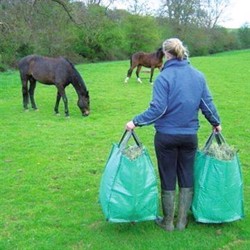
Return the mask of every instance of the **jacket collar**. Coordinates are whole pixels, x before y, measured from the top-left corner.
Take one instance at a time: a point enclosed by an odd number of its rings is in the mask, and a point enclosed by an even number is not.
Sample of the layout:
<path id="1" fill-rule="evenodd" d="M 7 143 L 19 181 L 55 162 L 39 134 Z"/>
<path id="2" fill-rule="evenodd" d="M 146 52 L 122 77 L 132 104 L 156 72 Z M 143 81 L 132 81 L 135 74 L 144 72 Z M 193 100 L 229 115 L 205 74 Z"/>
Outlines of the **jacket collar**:
<path id="1" fill-rule="evenodd" d="M 186 59 L 182 60 L 174 59 L 169 59 L 171 60 L 167 60 L 164 64 L 163 68 L 161 69 L 163 70 L 168 67 L 175 66 L 185 66 L 189 64 L 190 62 Z"/>

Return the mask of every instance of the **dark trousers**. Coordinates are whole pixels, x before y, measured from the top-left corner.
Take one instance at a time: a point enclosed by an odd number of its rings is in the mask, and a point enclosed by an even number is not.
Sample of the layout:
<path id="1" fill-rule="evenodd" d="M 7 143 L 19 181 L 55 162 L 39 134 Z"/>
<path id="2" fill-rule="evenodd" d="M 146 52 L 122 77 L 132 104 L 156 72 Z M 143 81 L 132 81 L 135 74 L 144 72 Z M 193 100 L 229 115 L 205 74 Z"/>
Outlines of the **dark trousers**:
<path id="1" fill-rule="evenodd" d="M 161 182 L 161 188 L 168 191 L 175 190 L 176 186 L 176 182 L 178 179 L 178 184 L 180 188 L 188 188 L 193 187 L 193 169 L 196 151 L 198 143 L 197 135 L 177 135 L 163 134 L 156 131 L 155 138 L 155 148 L 158 164 L 159 173 Z"/>

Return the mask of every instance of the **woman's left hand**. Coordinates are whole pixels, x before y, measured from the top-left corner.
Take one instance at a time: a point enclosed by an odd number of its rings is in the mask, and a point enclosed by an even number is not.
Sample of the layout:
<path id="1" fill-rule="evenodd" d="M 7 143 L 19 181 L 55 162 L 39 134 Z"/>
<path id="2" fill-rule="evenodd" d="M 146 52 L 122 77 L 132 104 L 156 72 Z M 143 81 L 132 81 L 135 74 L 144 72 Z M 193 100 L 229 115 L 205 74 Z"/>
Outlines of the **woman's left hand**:
<path id="1" fill-rule="evenodd" d="M 221 125 L 217 125 L 219 126 L 214 126 L 213 128 L 214 132 L 221 132 L 222 130 L 222 129 Z"/>

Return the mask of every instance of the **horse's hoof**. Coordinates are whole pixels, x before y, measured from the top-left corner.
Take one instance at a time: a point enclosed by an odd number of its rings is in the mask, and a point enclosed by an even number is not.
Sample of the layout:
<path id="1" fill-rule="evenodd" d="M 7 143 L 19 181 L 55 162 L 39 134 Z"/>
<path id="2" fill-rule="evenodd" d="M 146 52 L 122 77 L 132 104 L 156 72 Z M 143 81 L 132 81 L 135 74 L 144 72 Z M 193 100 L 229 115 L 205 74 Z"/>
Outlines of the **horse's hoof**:
<path id="1" fill-rule="evenodd" d="M 32 109 L 37 112 L 38 111 L 40 110 L 37 108 Z"/>
<path id="2" fill-rule="evenodd" d="M 60 116 L 60 113 L 56 112 L 55 114 L 56 116 Z"/>
<path id="3" fill-rule="evenodd" d="M 124 82 L 124 83 L 128 83 L 129 77 L 126 77 L 125 81 Z"/>
<path id="4" fill-rule="evenodd" d="M 29 112 L 29 111 L 28 107 L 27 109 L 24 109 L 24 112 Z"/>

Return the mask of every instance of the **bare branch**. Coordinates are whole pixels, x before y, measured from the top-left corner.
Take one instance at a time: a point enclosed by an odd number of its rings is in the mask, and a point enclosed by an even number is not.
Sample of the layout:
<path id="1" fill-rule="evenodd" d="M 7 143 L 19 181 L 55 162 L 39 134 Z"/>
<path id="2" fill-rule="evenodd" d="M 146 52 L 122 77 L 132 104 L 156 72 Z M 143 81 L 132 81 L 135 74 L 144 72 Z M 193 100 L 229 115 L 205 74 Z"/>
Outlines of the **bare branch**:
<path id="1" fill-rule="evenodd" d="M 8 31 L 9 29 L 10 31 L 10 28 L 8 24 L 4 22 L 1 22 L 0 20 L 0 30 L 4 32 Z"/>
<path id="2" fill-rule="evenodd" d="M 81 25 L 77 23 L 73 17 L 70 12 L 71 12 L 71 10 L 65 1 L 61 0 L 52 0 L 50 1 L 55 2 L 62 6 L 65 11 L 72 22 L 76 24 L 77 25 Z M 39 0 L 32 0 L 33 5 L 35 5 L 38 1 Z"/>

